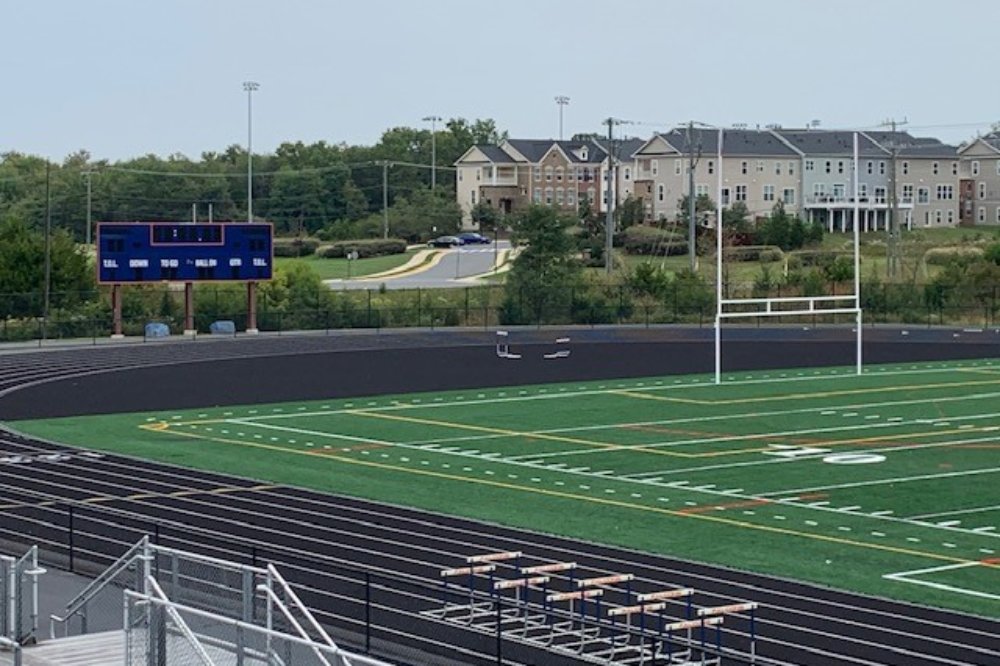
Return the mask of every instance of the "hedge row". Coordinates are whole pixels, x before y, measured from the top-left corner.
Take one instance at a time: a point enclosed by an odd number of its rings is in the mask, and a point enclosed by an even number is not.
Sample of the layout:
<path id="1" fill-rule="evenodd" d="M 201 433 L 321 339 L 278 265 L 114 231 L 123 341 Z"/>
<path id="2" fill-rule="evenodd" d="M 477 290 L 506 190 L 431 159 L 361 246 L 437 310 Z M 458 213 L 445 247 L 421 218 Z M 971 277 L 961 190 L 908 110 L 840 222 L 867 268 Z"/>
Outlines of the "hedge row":
<path id="1" fill-rule="evenodd" d="M 758 261 L 764 263 L 768 263 L 780 261 L 784 260 L 784 254 L 780 247 L 769 245 L 747 245 L 745 246 L 737 246 L 726 248 L 725 254 L 726 260 L 747 262 L 752 261 Z"/>
<path id="2" fill-rule="evenodd" d="M 275 257 L 301 257 L 314 254 L 319 246 L 319 241 L 312 238 L 275 238 L 273 241 L 273 253 Z"/>
<path id="3" fill-rule="evenodd" d="M 982 248 L 974 246 L 954 246 L 950 247 L 941 247 L 929 249 L 924 255 L 924 260 L 927 265 L 946 265 L 953 260 L 968 259 L 976 259 L 982 257 L 985 251 Z"/>
<path id="4" fill-rule="evenodd" d="M 621 244 L 627 254 L 658 256 L 665 256 L 683 254 L 687 252 L 688 245 L 684 236 L 676 232 L 663 230 L 655 227 L 639 226 L 633 226 L 625 230 L 621 236 Z"/>
<path id="5" fill-rule="evenodd" d="M 339 241 L 319 248 L 315 253 L 319 256 L 325 258 L 343 258 L 351 251 L 357 252 L 358 259 L 404 253 L 407 247 L 406 241 L 401 239 L 365 239 L 363 240 Z"/>

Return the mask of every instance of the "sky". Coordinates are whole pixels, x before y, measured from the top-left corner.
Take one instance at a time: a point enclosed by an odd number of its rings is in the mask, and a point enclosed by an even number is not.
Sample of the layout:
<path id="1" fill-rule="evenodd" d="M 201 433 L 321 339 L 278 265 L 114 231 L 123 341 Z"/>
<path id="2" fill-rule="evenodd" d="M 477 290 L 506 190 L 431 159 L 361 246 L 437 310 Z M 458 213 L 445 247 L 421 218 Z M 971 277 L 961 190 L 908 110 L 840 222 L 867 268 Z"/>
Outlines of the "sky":
<path id="1" fill-rule="evenodd" d="M 958 144 L 1000 120 L 1000 88 L 996 51 L 1000 4 L 997 0 L 695 0 L 95 0 L 0 0 L 0 81 L 0 152 L 16 151 L 57 160 L 83 149 L 97 159 L 120 160 L 147 154 L 192 156 L 247 143 L 247 79 L 261 84 L 253 96 L 253 148 L 256 153 L 271 152 L 282 142 L 374 144 L 388 127 L 430 127 L 423 116 L 490 118 L 515 138 L 559 138 L 559 110 L 554 96 L 565 95 L 564 134 L 602 131 L 605 117 L 627 120 L 623 133 L 640 137 L 692 119 L 709 124 L 800 127 L 815 119 L 827 128 L 872 128 L 888 118 L 907 119 L 910 132 Z"/>

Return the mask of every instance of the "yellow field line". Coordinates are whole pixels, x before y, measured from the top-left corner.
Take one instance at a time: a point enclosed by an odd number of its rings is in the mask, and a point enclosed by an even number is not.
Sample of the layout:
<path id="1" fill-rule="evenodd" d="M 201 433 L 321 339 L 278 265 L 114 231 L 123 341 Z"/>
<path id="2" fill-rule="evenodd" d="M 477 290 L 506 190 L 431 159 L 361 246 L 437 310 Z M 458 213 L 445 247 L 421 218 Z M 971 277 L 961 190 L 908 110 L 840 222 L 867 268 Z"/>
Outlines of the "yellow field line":
<path id="1" fill-rule="evenodd" d="M 350 458 L 324 452 L 293 449 L 265 444 L 220 438 L 193 433 L 175 432 L 176 435 L 198 439 L 310 457 L 319 457 L 351 465 L 356 465 L 465 483 L 469 483 L 562 499 L 567 499 L 688 519 L 712 522 L 742 529 L 747 529 L 872 550 L 917 557 L 958 564 L 983 564 L 981 560 L 972 560 L 889 545 L 857 541 L 840 537 L 817 534 L 790 529 L 744 522 L 738 520 L 705 514 L 686 514 L 680 511 L 573 493 L 525 486 L 503 482 L 462 476 L 455 474 L 402 467 L 391 464 Z"/>
<path id="2" fill-rule="evenodd" d="M 611 393 L 642 399 L 712 406 L 716 405 L 739 404 L 777 401 L 798 400 L 877 393 L 946 388 L 963 388 L 980 385 L 991 385 L 1000 384 L 1000 380 L 985 380 L 968 382 L 927 384 L 916 386 L 902 386 L 850 389 L 809 393 L 784 394 L 780 395 L 757 397 L 710 400 L 661 396 L 626 389 L 612 390 Z"/>

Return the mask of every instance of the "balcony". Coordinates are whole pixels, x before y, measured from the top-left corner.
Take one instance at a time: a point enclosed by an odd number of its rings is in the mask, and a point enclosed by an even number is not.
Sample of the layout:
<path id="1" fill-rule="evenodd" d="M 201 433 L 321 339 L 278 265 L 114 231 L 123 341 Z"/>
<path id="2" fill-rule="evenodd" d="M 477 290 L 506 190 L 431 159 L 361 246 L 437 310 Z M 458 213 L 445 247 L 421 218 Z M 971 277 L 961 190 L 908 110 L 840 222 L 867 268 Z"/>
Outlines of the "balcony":
<path id="1" fill-rule="evenodd" d="M 819 194 L 805 197 L 805 209 L 833 209 L 838 210 L 854 208 L 855 201 L 853 196 L 844 196 L 828 194 Z M 859 207 L 871 210 L 887 210 L 892 204 L 887 196 L 862 195 L 857 198 Z M 913 197 L 901 197 L 897 199 L 897 206 L 902 209 L 912 209 L 914 205 Z"/>

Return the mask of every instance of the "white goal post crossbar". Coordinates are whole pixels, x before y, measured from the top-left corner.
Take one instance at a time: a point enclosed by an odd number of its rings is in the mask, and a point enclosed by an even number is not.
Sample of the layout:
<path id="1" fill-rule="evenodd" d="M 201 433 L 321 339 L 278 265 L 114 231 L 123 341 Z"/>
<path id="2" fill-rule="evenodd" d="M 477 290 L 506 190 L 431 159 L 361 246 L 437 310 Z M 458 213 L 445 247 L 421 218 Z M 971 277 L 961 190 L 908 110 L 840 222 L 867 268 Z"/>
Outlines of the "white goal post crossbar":
<path id="1" fill-rule="evenodd" d="M 853 166 L 852 187 L 853 209 L 853 293 L 837 296 L 789 297 L 733 299 L 723 298 L 723 222 L 722 208 L 724 184 L 723 152 L 724 130 L 718 127 L 717 152 L 716 278 L 716 300 L 717 306 L 714 327 L 714 346 L 715 384 L 721 384 L 721 328 L 723 320 L 744 318 L 846 314 L 854 314 L 856 335 L 855 348 L 856 374 L 862 374 L 862 312 L 860 294 L 859 229 L 860 217 L 859 176 L 859 134 L 855 131 L 853 135 Z M 754 306 L 743 310 L 726 310 L 733 306 Z M 894 181 L 892 187 L 897 188 Z"/>

